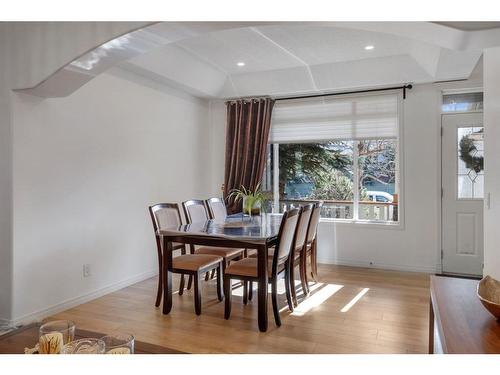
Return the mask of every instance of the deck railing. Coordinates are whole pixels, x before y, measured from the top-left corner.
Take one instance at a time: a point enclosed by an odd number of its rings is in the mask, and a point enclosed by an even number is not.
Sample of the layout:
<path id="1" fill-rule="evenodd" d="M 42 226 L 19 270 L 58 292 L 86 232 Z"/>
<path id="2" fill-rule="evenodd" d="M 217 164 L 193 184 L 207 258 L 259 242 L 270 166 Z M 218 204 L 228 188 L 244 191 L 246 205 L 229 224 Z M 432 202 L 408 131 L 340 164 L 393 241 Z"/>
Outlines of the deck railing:
<path id="1" fill-rule="evenodd" d="M 358 216 L 360 220 L 391 221 L 398 221 L 398 202 L 386 202 L 364 201 L 360 201 Z M 353 207 L 354 203 L 353 201 L 333 200 L 322 200 L 324 203 L 321 213 L 321 218 L 348 219 L 353 219 Z M 279 201 L 280 207 L 279 206 L 280 212 L 286 211 L 287 209 L 296 207 L 302 204 L 313 203 L 318 201 L 316 200 L 302 199 L 285 199 Z M 272 200 L 268 203 L 272 206 Z"/>

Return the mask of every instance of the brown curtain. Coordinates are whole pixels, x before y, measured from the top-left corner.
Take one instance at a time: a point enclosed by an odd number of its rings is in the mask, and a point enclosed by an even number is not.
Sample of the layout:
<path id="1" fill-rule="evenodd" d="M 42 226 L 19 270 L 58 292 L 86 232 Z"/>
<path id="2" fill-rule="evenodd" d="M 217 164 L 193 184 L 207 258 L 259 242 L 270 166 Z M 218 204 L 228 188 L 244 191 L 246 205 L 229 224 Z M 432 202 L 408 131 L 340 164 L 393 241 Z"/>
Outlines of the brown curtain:
<path id="1" fill-rule="evenodd" d="M 272 109 L 274 105 L 274 100 L 267 98 L 249 99 L 226 102 L 227 110 L 227 116 L 225 164 L 224 196 L 227 197 L 231 190 L 242 186 L 253 191 L 261 181 L 265 167 L 267 147 L 269 136 Z M 227 204 L 228 213 L 241 212 L 241 202 L 236 203 L 230 200 Z"/>

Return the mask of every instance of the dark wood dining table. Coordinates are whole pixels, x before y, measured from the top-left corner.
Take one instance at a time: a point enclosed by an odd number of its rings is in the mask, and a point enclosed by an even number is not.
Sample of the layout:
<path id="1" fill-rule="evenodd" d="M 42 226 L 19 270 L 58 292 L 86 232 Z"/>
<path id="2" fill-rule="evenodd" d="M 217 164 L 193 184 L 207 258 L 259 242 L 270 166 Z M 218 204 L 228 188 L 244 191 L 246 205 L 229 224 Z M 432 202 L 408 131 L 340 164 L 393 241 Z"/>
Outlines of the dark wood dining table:
<path id="1" fill-rule="evenodd" d="M 158 235 L 162 237 L 164 253 L 163 260 L 164 278 L 163 313 L 168 314 L 172 307 L 172 273 L 168 271 L 167 265 L 172 263 L 172 242 L 195 245 L 253 249 L 257 250 L 258 268 L 258 323 L 260 331 L 265 332 L 268 327 L 267 305 L 268 301 L 268 248 L 275 246 L 283 214 L 265 214 L 250 217 L 242 214 L 230 215 L 223 221 L 210 220 L 168 228 L 164 228 L 158 231 Z"/>

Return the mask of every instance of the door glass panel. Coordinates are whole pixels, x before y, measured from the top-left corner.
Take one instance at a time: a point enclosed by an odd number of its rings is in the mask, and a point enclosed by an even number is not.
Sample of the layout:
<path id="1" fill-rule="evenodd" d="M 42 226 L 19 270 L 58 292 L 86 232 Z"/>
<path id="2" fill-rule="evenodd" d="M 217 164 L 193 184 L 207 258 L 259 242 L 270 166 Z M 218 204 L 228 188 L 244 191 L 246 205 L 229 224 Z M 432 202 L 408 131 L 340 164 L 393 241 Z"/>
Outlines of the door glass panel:
<path id="1" fill-rule="evenodd" d="M 484 195 L 484 127 L 471 127 L 461 127 L 457 128 L 457 189 L 459 199 L 482 199 Z"/>
<path id="2" fill-rule="evenodd" d="M 477 198 L 484 198 L 484 174 L 479 174 L 474 185 L 474 197 Z"/>
<path id="3" fill-rule="evenodd" d="M 472 182 L 471 181 L 468 177 L 467 175 L 459 175 L 458 178 L 458 197 L 462 199 L 469 199 L 473 198 L 472 186 Z"/>

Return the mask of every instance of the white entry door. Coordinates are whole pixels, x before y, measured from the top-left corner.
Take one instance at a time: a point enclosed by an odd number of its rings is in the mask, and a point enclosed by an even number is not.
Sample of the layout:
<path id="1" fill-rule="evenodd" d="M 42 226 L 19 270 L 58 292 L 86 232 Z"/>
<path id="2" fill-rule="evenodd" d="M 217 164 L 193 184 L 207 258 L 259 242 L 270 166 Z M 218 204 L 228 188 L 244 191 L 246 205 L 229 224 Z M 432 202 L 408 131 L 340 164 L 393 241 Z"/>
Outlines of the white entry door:
<path id="1" fill-rule="evenodd" d="M 484 187 L 484 170 L 483 165 L 484 135 L 483 118 L 482 113 L 465 113 L 442 115 L 442 261 L 444 273 L 468 275 L 482 275 L 483 267 L 483 209 Z"/>

